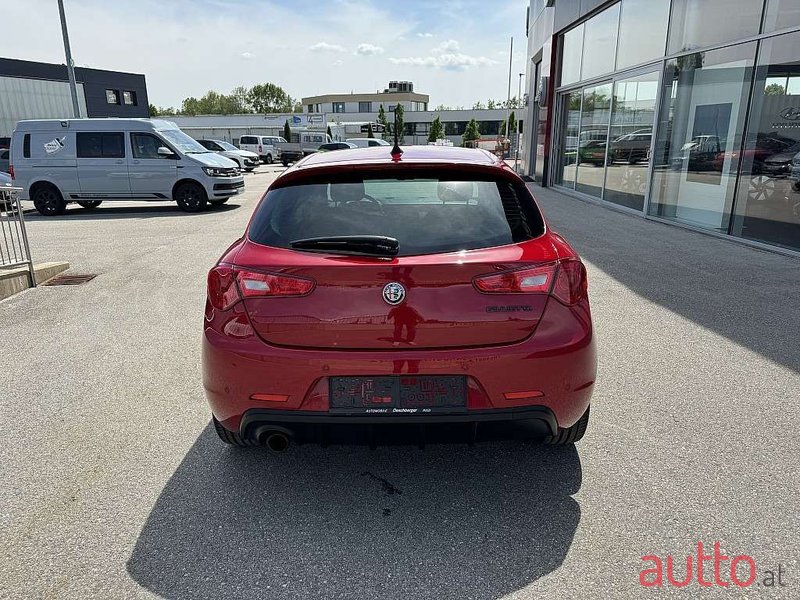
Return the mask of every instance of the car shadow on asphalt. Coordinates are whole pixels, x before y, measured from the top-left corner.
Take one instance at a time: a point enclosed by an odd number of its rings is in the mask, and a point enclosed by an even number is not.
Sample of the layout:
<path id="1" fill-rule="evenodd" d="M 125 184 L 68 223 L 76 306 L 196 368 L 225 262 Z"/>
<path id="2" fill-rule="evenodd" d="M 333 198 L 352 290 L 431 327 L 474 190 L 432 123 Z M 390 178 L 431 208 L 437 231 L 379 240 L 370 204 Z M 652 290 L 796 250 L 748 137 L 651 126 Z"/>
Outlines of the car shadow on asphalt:
<path id="1" fill-rule="evenodd" d="M 197 600 L 236 596 L 243 598 L 316 598 L 493 599 L 520 589 L 561 566 L 571 544 L 581 515 L 579 504 L 571 496 L 581 488 L 581 462 L 574 446 L 554 447 L 511 442 L 464 445 L 428 445 L 424 451 L 412 446 L 368 448 L 300 446 L 278 456 L 260 448 L 238 449 L 223 446 L 210 426 L 204 430 L 165 487 L 145 523 L 126 568 L 135 582 L 166 599 Z"/>
<path id="2" fill-rule="evenodd" d="M 189 213 L 180 209 L 174 204 L 167 205 L 150 203 L 146 202 L 136 206 L 103 206 L 93 209 L 86 209 L 79 207 L 68 207 L 64 214 L 53 216 L 43 216 L 34 211 L 25 213 L 25 221 L 61 221 L 98 220 L 104 220 L 134 218 L 139 219 L 145 218 L 180 217 L 190 218 L 215 213 L 225 212 L 238 209 L 241 205 L 228 203 L 218 206 L 211 206 L 202 212 Z"/>

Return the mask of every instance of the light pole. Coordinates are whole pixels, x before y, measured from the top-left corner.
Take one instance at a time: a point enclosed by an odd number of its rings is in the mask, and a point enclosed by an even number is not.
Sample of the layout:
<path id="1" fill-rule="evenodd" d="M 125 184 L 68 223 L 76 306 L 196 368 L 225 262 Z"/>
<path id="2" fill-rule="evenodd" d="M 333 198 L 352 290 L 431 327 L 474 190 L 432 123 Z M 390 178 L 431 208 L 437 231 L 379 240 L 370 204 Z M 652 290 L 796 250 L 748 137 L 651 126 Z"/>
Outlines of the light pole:
<path id="1" fill-rule="evenodd" d="M 74 69 L 74 64 L 72 58 L 63 1 L 64 0 L 58 0 L 58 5 L 60 17 L 63 41 L 64 43 L 67 67 L 68 76 L 72 100 L 74 117 L 80 118 L 81 114 L 77 91 L 77 87 Z"/>

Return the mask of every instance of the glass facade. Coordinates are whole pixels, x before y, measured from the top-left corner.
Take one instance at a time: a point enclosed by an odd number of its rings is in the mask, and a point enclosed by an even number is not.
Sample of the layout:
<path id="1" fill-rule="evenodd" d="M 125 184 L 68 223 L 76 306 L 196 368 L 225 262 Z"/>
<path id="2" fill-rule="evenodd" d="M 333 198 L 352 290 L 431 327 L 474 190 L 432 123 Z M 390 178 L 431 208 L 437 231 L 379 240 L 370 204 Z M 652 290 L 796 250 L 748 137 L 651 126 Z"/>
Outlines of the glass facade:
<path id="1" fill-rule="evenodd" d="M 570 24 L 554 41 L 558 44 L 560 61 L 553 72 L 558 81 L 553 100 L 552 155 L 548 172 L 552 183 L 650 216 L 800 252 L 800 0 L 618 0 L 580 22 Z"/>

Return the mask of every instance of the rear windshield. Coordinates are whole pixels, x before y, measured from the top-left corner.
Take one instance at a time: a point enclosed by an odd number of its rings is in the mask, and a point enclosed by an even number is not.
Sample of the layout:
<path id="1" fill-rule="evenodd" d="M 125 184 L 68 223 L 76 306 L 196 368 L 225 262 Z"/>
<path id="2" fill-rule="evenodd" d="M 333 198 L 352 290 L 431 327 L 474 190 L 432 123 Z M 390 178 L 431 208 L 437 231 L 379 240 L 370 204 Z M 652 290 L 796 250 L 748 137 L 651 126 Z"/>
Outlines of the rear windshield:
<path id="1" fill-rule="evenodd" d="M 318 181 L 271 190 L 259 207 L 249 231 L 249 239 L 257 243 L 274 247 L 289 248 L 292 241 L 317 237 L 365 235 L 389 236 L 399 241 L 399 256 L 440 253 L 500 246 L 532 239 L 544 233 L 542 218 L 525 187 L 503 180 L 455 180 L 421 177 L 399 179 L 381 178 L 340 181 Z"/>

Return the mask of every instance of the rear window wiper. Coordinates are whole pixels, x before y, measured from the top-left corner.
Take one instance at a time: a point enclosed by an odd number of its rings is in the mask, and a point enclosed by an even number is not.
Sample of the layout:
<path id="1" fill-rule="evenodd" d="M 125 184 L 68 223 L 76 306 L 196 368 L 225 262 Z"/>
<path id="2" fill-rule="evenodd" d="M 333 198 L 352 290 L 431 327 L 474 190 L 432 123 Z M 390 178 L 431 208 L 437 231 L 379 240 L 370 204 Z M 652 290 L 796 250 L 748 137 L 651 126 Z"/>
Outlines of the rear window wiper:
<path id="1" fill-rule="evenodd" d="M 378 256 L 396 257 L 399 251 L 399 243 L 397 239 L 388 236 L 372 235 L 354 235 L 352 236 L 338 236 L 307 238 L 291 241 L 289 246 L 294 249 L 307 251 L 349 255 Z"/>

